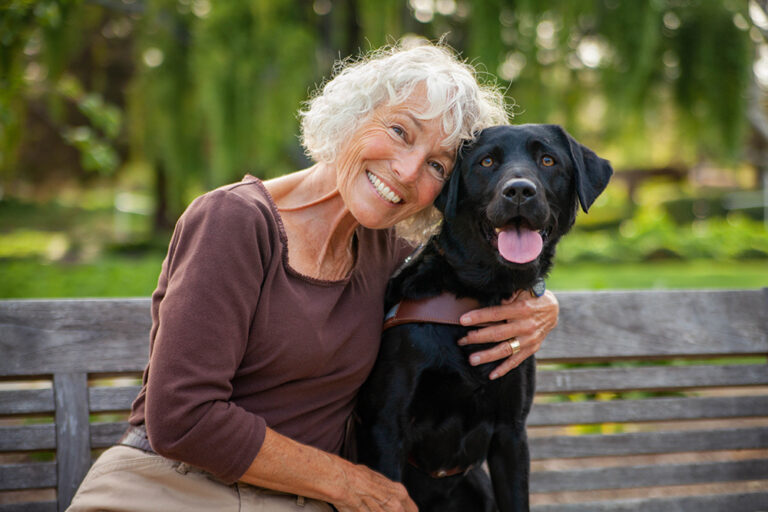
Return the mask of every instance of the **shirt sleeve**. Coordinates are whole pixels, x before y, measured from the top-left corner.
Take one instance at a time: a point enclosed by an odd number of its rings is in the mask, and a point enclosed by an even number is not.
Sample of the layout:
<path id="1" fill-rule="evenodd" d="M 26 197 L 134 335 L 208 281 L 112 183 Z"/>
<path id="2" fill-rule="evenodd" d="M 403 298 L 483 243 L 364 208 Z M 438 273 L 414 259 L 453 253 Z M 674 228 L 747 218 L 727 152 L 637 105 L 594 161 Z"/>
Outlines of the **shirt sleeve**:
<path id="1" fill-rule="evenodd" d="M 270 239 L 267 233 L 267 222 L 258 206 L 231 192 L 220 189 L 200 197 L 187 210 L 177 224 L 167 259 L 167 290 L 159 306 L 157 330 L 150 359 L 146 396 L 146 424 L 151 445 L 161 455 L 205 469 L 226 482 L 234 482 L 243 475 L 260 449 L 266 432 L 265 420 L 230 402 L 232 387 L 231 382 L 245 352 L 254 311 L 258 303 Z"/>

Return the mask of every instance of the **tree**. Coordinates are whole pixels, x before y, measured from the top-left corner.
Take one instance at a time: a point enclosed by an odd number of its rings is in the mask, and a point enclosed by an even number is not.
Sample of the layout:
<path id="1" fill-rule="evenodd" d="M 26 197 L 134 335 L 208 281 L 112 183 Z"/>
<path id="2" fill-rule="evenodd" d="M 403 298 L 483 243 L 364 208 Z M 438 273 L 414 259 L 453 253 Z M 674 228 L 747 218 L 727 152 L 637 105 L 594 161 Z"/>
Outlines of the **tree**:
<path id="1" fill-rule="evenodd" d="M 308 164 L 299 145 L 296 112 L 302 101 L 330 73 L 333 60 L 404 37 L 444 38 L 466 58 L 487 71 L 488 80 L 495 75 L 515 106 L 516 122 L 558 122 L 588 144 L 609 149 L 618 165 L 662 166 L 672 162 L 696 163 L 702 159 L 736 161 L 744 156 L 747 101 L 756 46 L 749 34 L 756 28 L 745 3 L 734 0 L 576 0 L 541 2 L 534 0 L 396 0 L 254 0 L 216 3 L 209 0 L 82 1 L 50 0 L 43 2 L 13 0 L 0 21 L 0 50 L 3 85 L 0 89 L 0 118 L 5 125 L 0 141 L 3 157 L 0 167 L 7 184 L 20 164 L 7 157 L 23 145 L 23 112 L 35 89 L 58 91 L 62 80 L 80 77 L 81 95 L 65 100 L 80 106 L 81 99 L 91 97 L 92 112 L 103 113 L 113 105 L 124 108 L 128 120 L 118 137 L 84 107 L 78 108 L 87 118 L 80 133 L 125 159 L 147 161 L 155 171 L 159 225 L 171 222 L 193 195 L 251 172 L 266 179 Z M 103 83 L 89 83 L 70 68 L 85 46 L 99 47 L 105 26 L 126 18 L 132 29 L 122 40 L 130 50 L 131 83 L 125 95 L 109 103 Z M 28 49 L 37 37 L 49 74 L 33 84 L 23 76 L 35 58 Z M 92 34 L 87 44 L 71 34 Z M 45 16 L 58 17 L 58 22 L 43 23 Z M 76 144 L 77 137 L 62 138 Z"/>

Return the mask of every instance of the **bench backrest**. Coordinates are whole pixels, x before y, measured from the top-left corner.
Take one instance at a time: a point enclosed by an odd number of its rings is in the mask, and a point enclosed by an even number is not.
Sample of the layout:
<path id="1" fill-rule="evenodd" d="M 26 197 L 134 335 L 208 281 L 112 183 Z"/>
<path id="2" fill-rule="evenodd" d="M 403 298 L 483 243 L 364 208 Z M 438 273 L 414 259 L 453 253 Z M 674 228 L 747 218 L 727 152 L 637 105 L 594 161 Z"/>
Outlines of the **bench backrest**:
<path id="1" fill-rule="evenodd" d="M 559 326 L 551 333 L 537 356 L 539 365 L 536 403 L 528 421 L 533 471 L 531 478 L 533 511 L 560 512 L 623 510 L 759 510 L 768 508 L 768 290 L 730 291 L 560 292 L 561 312 Z M 18 510 L 27 505 L 39 510 L 64 510 L 97 451 L 114 443 L 125 429 L 125 413 L 138 392 L 139 376 L 147 361 L 150 301 L 143 299 L 0 301 L 0 510 Z M 21 489 L 48 489 L 30 494 L 4 493 Z"/>

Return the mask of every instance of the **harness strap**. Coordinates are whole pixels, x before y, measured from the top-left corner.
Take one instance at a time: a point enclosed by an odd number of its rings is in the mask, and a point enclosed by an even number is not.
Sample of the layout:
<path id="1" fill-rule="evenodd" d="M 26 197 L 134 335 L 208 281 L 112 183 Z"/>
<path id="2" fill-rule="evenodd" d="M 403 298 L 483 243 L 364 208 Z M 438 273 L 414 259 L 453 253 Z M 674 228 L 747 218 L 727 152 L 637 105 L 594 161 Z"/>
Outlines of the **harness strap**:
<path id="1" fill-rule="evenodd" d="M 407 323 L 434 323 L 456 325 L 461 325 L 459 319 L 464 313 L 482 307 L 476 299 L 465 297 L 459 298 L 447 291 L 439 295 L 423 299 L 404 299 L 393 307 L 385 316 L 383 330 Z M 541 297 L 546 291 L 545 281 L 539 277 L 529 291 L 534 297 Z M 481 327 L 493 324 L 489 323 L 476 326 Z M 514 296 L 520 293 L 519 289 Z"/>
<path id="2" fill-rule="evenodd" d="M 437 296 L 418 300 L 406 299 L 394 306 L 386 316 L 383 329 L 387 329 L 407 323 L 434 323 L 460 325 L 459 318 L 466 312 L 480 308 L 480 304 L 477 300 L 470 298 L 458 298 L 454 295 L 447 292 Z"/>

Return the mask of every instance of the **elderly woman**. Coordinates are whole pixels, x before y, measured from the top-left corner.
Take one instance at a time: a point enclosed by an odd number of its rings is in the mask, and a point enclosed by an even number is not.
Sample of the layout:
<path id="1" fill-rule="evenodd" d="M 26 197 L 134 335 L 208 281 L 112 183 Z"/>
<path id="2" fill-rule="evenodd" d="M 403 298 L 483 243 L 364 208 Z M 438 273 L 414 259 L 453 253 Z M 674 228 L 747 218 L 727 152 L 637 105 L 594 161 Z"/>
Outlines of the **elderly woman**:
<path id="1" fill-rule="evenodd" d="M 501 94 L 478 85 L 473 70 L 440 45 L 382 50 L 341 70 L 308 105 L 302 116 L 303 143 L 316 163 L 310 168 L 264 182 L 252 177 L 205 194 L 192 203 L 177 224 L 152 302 L 151 356 L 130 418 L 131 428 L 120 444 L 104 453 L 88 473 L 70 510 L 333 510 L 416 511 L 403 486 L 339 456 L 357 391 L 372 367 L 378 348 L 383 315 L 383 296 L 388 277 L 412 248 L 392 228 L 407 224 L 421 235 L 435 212 L 431 206 L 453 166 L 458 145 L 484 126 L 507 122 Z M 461 319 L 467 325 L 498 322 L 471 332 L 461 343 L 499 342 L 496 347 L 477 354 L 471 364 L 500 361 L 490 378 L 502 376 L 534 352 L 557 321 L 558 306 L 551 293 L 539 298 L 524 294 L 508 304 L 469 312 Z M 523 350 L 513 360 L 507 340 L 516 335 Z"/>

